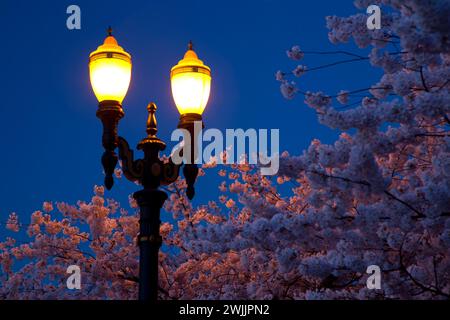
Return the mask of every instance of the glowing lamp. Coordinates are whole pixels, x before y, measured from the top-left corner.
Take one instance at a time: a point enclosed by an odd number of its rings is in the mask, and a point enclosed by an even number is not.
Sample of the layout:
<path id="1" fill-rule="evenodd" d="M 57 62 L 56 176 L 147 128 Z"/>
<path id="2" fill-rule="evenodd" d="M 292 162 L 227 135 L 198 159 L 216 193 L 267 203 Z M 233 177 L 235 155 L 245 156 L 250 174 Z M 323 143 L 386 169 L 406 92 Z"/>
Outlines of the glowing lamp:
<path id="1" fill-rule="evenodd" d="M 194 115 L 201 116 L 205 108 L 209 98 L 211 83 L 211 69 L 202 62 L 192 48 L 192 42 L 190 42 L 188 50 L 185 54 L 183 59 L 178 62 L 171 70 L 171 82 L 172 94 L 176 105 L 182 117 L 185 115 Z"/>
<path id="2" fill-rule="evenodd" d="M 103 45 L 99 46 L 95 51 L 90 54 L 89 64 L 91 85 L 96 96 L 99 102 L 110 101 L 118 102 L 120 105 L 127 94 L 131 78 L 131 70 L 132 68 L 131 55 L 118 45 L 118 43 L 111 33 L 112 29 L 108 29 L 109 34 L 104 41 Z"/>

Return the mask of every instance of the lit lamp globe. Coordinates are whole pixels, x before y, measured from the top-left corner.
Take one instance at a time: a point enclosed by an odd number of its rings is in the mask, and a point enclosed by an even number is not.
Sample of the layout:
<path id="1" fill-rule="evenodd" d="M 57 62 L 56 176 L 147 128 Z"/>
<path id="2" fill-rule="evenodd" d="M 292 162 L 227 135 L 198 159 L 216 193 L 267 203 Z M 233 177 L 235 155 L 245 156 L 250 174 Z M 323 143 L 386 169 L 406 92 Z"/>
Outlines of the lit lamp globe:
<path id="1" fill-rule="evenodd" d="M 185 54 L 183 59 L 178 62 L 171 70 L 171 84 L 172 94 L 176 105 L 181 115 L 180 119 L 179 128 L 186 128 L 191 126 L 194 121 L 202 121 L 202 114 L 207 104 L 209 98 L 211 85 L 211 69 L 202 62 L 193 50 L 192 45 L 190 41 L 188 50 Z"/>
<path id="2" fill-rule="evenodd" d="M 131 79 L 131 70 L 132 68 L 131 55 L 123 49 L 112 35 L 111 27 L 103 44 L 90 54 L 89 65 L 90 75 L 90 79 L 93 90 L 101 106 L 106 105 L 120 107 L 127 93 Z"/>

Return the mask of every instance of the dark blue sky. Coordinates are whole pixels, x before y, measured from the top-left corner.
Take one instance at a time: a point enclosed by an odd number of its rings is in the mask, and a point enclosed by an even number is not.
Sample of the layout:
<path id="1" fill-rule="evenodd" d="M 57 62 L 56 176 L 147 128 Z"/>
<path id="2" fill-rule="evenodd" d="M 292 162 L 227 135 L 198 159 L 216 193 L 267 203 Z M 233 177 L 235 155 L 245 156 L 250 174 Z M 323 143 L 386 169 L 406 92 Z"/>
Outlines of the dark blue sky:
<path id="1" fill-rule="evenodd" d="M 91 198 L 93 185 L 103 183 L 101 163 L 101 125 L 95 114 L 97 102 L 90 86 L 88 71 L 88 56 L 104 39 L 108 25 L 112 25 L 117 40 L 133 57 L 132 81 L 124 106 L 126 115 L 120 125 L 120 133 L 134 146 L 145 135 L 146 105 L 151 101 L 156 101 L 160 137 L 170 146 L 170 133 L 176 127 L 179 116 L 171 97 L 169 76 L 170 68 L 181 59 L 191 38 L 199 56 L 212 70 L 213 80 L 211 97 L 203 117 L 208 128 L 280 128 L 281 149 L 297 155 L 315 138 L 331 143 L 338 134 L 318 124 L 314 112 L 304 105 L 301 98 L 288 102 L 281 95 L 273 74 L 279 69 L 290 71 L 297 65 L 286 58 L 285 50 L 298 43 L 304 50 L 335 50 L 326 37 L 325 16 L 333 14 L 345 16 L 357 12 L 350 1 L 302 1 L 298 0 L 222 1 L 205 0 L 201 1 L 115 1 L 19 1 L 5 0 L 0 4 L 1 78 L 0 129 L 1 145 L 0 222 L 5 221 L 10 212 L 16 211 L 25 223 L 33 210 L 40 209 L 43 201 L 65 201 L 70 203 Z M 303 90 L 324 90 L 333 95 L 342 89 L 357 89 L 373 83 L 377 74 L 364 62 L 308 74 L 297 80 Z M 82 30 L 69 31 L 66 27 L 66 8 L 71 4 L 79 4 L 82 14 Z M 130 193 L 138 188 L 122 178 L 108 195 L 124 202 Z M 197 204 L 213 197 L 216 191 L 208 186 L 218 178 L 207 177 L 198 186 Z M 308 56 L 301 63 L 312 67 L 331 61 L 332 57 Z M 351 45 L 342 48 L 357 50 Z"/>

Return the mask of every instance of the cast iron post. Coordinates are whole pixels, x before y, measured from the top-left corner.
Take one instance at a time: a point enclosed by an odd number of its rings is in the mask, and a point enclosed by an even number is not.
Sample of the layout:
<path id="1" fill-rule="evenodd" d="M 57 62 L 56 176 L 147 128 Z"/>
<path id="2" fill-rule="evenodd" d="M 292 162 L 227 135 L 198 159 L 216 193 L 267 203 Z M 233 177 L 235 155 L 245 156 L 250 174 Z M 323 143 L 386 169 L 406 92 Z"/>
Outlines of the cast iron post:
<path id="1" fill-rule="evenodd" d="M 140 208 L 140 217 L 139 221 L 140 227 L 140 232 L 138 238 L 138 243 L 140 250 L 139 277 L 139 300 L 148 301 L 153 301 L 157 300 L 158 288 L 158 255 L 160 247 L 162 243 L 162 239 L 159 233 L 160 223 L 160 210 L 167 198 L 167 194 L 160 190 L 144 189 L 133 194 Z"/>
<path id="2" fill-rule="evenodd" d="M 157 108 L 154 103 L 150 103 L 147 108 L 149 114 L 147 124 L 147 136 L 139 142 L 137 149 L 144 151 L 143 159 L 134 160 L 134 153 L 130 148 L 128 142 L 117 134 L 119 121 L 123 116 L 123 111 L 120 105 L 116 103 L 109 102 L 100 104 L 97 113 L 103 124 L 103 144 L 105 152 L 102 158 L 102 162 L 105 172 L 105 185 L 109 191 L 113 185 L 113 173 L 119 158 L 122 162 L 122 168 L 124 175 L 128 180 L 139 183 L 143 189 L 132 194 L 140 209 L 138 243 L 140 255 L 139 268 L 139 301 L 156 301 L 158 296 L 158 279 L 159 267 L 158 256 L 162 241 L 159 231 L 160 227 L 160 211 L 168 197 L 166 193 L 158 188 L 162 185 L 168 185 L 176 181 L 179 176 L 179 170 L 182 164 L 174 164 L 171 160 L 164 162 L 159 158 L 159 153 L 165 149 L 165 143 L 157 137 L 157 124 L 155 114 Z M 191 200 L 195 194 L 194 185 L 198 172 L 197 165 L 187 163 L 183 171 L 188 185 L 187 196 Z M 189 121 L 182 121 L 184 127 L 189 128 L 192 132 L 193 124 Z M 119 148 L 119 157 L 115 153 L 115 148 Z"/>

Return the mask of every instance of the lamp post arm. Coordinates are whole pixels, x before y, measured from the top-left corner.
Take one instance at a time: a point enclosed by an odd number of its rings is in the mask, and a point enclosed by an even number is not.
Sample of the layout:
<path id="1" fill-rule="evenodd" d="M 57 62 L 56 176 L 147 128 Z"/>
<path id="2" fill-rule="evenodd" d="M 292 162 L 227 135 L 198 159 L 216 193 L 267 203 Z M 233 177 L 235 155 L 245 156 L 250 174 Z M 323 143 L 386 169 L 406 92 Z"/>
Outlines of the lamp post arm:
<path id="1" fill-rule="evenodd" d="M 118 158 L 115 150 L 118 145 L 118 124 L 120 120 L 124 115 L 121 105 L 117 102 L 113 101 L 104 101 L 99 104 L 97 112 L 97 116 L 101 121 L 103 125 L 102 145 L 103 145 L 105 152 L 103 153 L 101 161 L 105 172 L 105 186 L 109 191 L 112 187 L 114 182 L 113 179 L 114 170 L 118 162 Z"/>
<path id="2" fill-rule="evenodd" d="M 200 123 L 202 128 L 204 128 L 202 117 L 200 114 L 188 113 L 181 115 L 180 120 L 177 127 L 180 129 L 183 129 L 187 131 L 189 135 L 189 139 L 184 139 L 190 142 L 190 146 L 187 149 L 190 154 L 186 155 L 190 163 L 186 163 L 183 169 L 183 173 L 186 180 L 187 186 L 186 194 L 191 201 L 195 194 L 195 190 L 194 185 L 199 171 L 198 166 L 195 162 L 197 158 L 198 154 L 197 146 L 198 142 L 198 134 L 196 124 Z M 186 150 L 182 150 L 183 153 Z"/>
<path id="3" fill-rule="evenodd" d="M 168 162 L 163 164 L 162 176 L 161 183 L 163 185 L 169 185 L 177 180 L 179 176 L 179 172 L 182 165 L 181 164 L 179 165 L 175 164 L 170 157 Z"/>
<path id="4" fill-rule="evenodd" d="M 184 168 L 183 169 L 183 174 L 186 180 L 187 186 L 186 194 L 190 201 L 191 200 L 192 200 L 195 194 L 195 190 L 194 186 L 199 170 L 197 164 L 185 164 Z"/>
<path id="5" fill-rule="evenodd" d="M 162 182 L 163 185 L 167 185 L 175 181 L 178 177 L 180 168 L 183 166 L 183 174 L 185 178 L 187 186 L 186 194 L 191 201 L 195 194 L 195 190 L 194 185 L 199 172 L 198 165 L 191 163 L 192 164 L 187 163 L 183 165 L 182 164 L 176 165 L 173 161 L 171 156 L 168 163 L 164 164 L 168 168 L 164 167 L 164 171 L 165 175 L 173 178 Z M 183 156 L 183 148 L 179 153 L 180 156 Z M 194 157 L 192 152 L 191 159 Z"/>
<path id="6" fill-rule="evenodd" d="M 134 161 L 134 151 L 129 147 L 129 143 L 122 137 L 118 136 L 118 141 L 119 157 L 122 163 L 122 170 L 124 174 L 127 179 L 133 182 L 139 181 L 142 179 L 144 172 L 144 162 L 140 159 Z"/>

